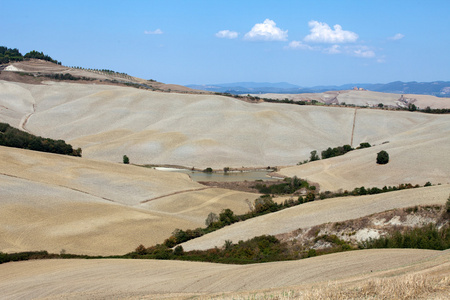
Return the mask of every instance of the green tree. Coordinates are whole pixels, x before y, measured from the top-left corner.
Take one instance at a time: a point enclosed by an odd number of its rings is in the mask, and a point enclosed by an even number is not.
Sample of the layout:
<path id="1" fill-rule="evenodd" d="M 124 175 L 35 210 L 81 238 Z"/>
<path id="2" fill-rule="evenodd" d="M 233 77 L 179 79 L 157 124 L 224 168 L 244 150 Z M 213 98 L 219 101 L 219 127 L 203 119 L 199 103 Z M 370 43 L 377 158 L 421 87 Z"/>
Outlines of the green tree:
<path id="1" fill-rule="evenodd" d="M 310 152 L 310 161 L 315 161 L 319 160 L 319 157 L 316 150 L 314 150 Z"/>
<path id="2" fill-rule="evenodd" d="M 416 111 L 417 109 L 417 108 L 415 104 L 409 104 L 408 106 L 408 110 L 411 111 Z"/>
<path id="3" fill-rule="evenodd" d="M 123 163 L 125 164 L 129 164 L 129 159 L 127 155 L 124 155 L 123 158 Z"/>
<path id="4" fill-rule="evenodd" d="M 236 222 L 236 216 L 235 216 L 233 211 L 229 209 L 224 209 L 219 215 L 219 219 L 223 224 L 228 225 L 232 224 L 232 223 Z"/>
<path id="5" fill-rule="evenodd" d="M 378 153 L 377 154 L 377 158 L 376 160 L 377 164 L 387 164 L 389 161 L 389 154 L 385 151 L 383 150 Z"/>

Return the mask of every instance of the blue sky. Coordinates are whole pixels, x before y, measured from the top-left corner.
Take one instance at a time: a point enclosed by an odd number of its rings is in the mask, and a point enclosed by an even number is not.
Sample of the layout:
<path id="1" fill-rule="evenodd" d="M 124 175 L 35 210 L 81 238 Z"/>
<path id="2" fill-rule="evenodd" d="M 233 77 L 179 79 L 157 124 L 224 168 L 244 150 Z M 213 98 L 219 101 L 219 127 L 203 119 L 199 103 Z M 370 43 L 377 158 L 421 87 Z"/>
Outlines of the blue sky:
<path id="1" fill-rule="evenodd" d="M 395 81 L 423 81 L 450 80 L 450 0 L 418 1 L 412 0 L 304 1 L 194 1 L 45 1 L 12 1 L 0 0 L 1 21 L 0 30 L 0 45 L 18 49 L 24 54 L 31 50 L 42 51 L 66 65 L 115 70 L 143 78 L 178 84 L 207 84 L 245 81 L 264 82 L 288 82 L 302 86 L 337 85 L 348 83 L 385 83 Z"/>

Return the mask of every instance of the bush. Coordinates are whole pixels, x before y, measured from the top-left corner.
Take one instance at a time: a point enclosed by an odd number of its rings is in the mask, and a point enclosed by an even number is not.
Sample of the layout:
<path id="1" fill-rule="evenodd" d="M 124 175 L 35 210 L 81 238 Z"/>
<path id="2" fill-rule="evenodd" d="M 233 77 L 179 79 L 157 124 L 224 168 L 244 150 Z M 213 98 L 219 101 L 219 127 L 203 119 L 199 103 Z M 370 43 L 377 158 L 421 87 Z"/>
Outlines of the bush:
<path id="1" fill-rule="evenodd" d="M 376 159 L 377 164 L 387 164 L 389 161 L 389 154 L 385 151 L 383 150 L 378 153 L 377 154 L 377 161 Z"/>
<path id="2" fill-rule="evenodd" d="M 367 148 L 371 147 L 370 143 L 366 142 L 364 143 L 360 143 L 360 146 L 356 149 L 360 149 Z"/>
<path id="3" fill-rule="evenodd" d="M 123 163 L 125 164 L 129 164 L 129 159 L 127 155 L 124 155 L 123 158 Z"/>
<path id="4" fill-rule="evenodd" d="M 184 254 L 184 250 L 182 246 L 180 245 L 176 247 L 175 248 L 173 254 L 177 256 L 180 256 Z"/>
<path id="5" fill-rule="evenodd" d="M 361 243 L 358 247 L 367 249 L 374 248 L 413 248 L 422 249 L 445 250 L 450 247 L 450 227 L 448 224 L 439 229 L 433 224 L 429 224 L 424 226 L 406 230 L 405 232 L 396 231 L 389 235 L 378 239 L 372 239 Z"/>
<path id="6" fill-rule="evenodd" d="M 208 167 L 209 168 L 204 169 L 203 172 L 208 173 L 212 173 L 213 172 L 212 168 Z"/>

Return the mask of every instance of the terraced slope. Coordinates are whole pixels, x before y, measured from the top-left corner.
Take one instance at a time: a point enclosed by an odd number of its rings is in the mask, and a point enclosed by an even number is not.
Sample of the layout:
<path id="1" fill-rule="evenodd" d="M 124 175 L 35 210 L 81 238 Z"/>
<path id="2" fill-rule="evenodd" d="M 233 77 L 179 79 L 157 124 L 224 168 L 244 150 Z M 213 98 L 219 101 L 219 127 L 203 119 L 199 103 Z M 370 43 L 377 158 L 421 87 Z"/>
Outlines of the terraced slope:
<path id="1" fill-rule="evenodd" d="M 330 282 L 337 283 L 341 282 L 350 283 L 362 282 L 367 279 L 401 274 L 407 272 L 448 276 L 450 271 L 450 252 L 409 249 L 386 249 L 382 250 L 362 250 L 328 255 L 301 260 L 250 265 L 228 265 L 175 261 L 127 260 L 50 260 L 17 262 L 0 265 L 0 290 L 5 298 L 62 299 L 78 299 L 82 298 L 97 299 L 113 298 L 118 299 L 151 299 L 160 298 L 183 299 L 194 296 L 205 296 L 213 294 L 224 297 L 223 293 L 278 289 L 285 288 L 290 290 Z"/>

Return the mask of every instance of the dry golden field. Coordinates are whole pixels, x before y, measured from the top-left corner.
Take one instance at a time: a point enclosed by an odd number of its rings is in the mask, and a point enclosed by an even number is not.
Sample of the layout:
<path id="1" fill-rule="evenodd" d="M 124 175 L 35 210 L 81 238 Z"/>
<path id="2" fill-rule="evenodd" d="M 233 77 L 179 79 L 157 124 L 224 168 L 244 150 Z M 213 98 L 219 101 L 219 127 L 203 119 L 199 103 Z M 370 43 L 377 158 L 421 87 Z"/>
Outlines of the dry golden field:
<path id="1" fill-rule="evenodd" d="M 307 106 L 271 103 L 251 103 L 228 97 L 207 94 L 196 94 L 190 89 L 155 83 L 161 89 L 172 88 L 180 93 L 143 90 L 99 81 L 120 78 L 36 61 L 13 64 L 15 68 L 28 72 L 69 73 L 79 76 L 93 75 L 95 82 L 76 83 L 36 79 L 32 76 L 17 82 L 21 75 L 2 70 L 4 80 L 0 80 L 0 121 L 40 136 L 63 140 L 83 150 L 83 158 L 65 156 L 0 146 L 0 252 L 44 251 L 94 255 L 120 255 L 132 251 L 141 243 L 148 247 L 163 242 L 176 228 L 191 229 L 202 227 L 208 214 L 230 208 L 237 214 L 244 214 L 259 194 L 250 193 L 205 186 L 193 181 L 185 174 L 161 171 L 132 164 L 152 164 L 221 169 L 278 166 L 282 175 L 299 177 L 318 184 L 321 191 L 351 190 L 357 187 L 380 187 L 408 183 L 424 185 L 429 180 L 434 186 L 367 196 L 335 198 L 311 202 L 237 223 L 183 244 L 184 250 L 222 247 L 226 240 L 239 241 L 265 234 L 275 235 L 326 223 L 350 220 L 393 209 L 422 205 L 445 204 L 450 193 L 450 115 L 436 115 L 413 112 L 355 108 Z M 300 260 L 250 265 L 226 265 L 196 262 L 106 259 L 102 260 L 48 260 L 13 262 L 0 265 L 0 298 L 11 299 L 323 299 L 449 299 L 450 252 L 412 249 L 350 251 Z M 349 103 L 395 103 L 395 94 L 359 92 L 323 93 L 322 98 L 336 97 Z M 296 164 L 309 158 L 310 152 L 353 143 L 354 148 L 363 142 L 370 142 L 374 147 L 353 151 L 342 156 L 300 165 Z M 412 95 L 404 95 L 415 99 L 418 106 L 442 107 L 441 99 Z M 376 154 L 382 150 L 389 152 L 390 162 L 386 165 L 376 165 Z M 121 163 L 123 155 L 128 155 L 131 165 Z M 132 83 L 146 82 L 130 76 Z"/>

